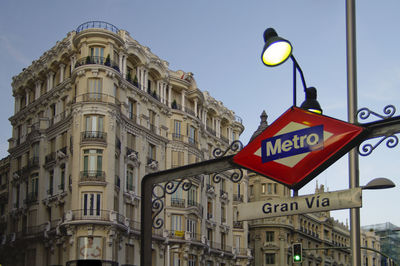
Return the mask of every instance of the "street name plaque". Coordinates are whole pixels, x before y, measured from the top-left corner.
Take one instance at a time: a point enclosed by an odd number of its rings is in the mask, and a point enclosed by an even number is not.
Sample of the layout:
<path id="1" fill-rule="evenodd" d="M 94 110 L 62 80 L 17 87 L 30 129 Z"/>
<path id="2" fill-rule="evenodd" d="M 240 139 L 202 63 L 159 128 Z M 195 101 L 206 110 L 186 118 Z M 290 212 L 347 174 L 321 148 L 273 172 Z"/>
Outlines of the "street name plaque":
<path id="1" fill-rule="evenodd" d="M 282 198 L 265 201 L 252 202 L 239 204 L 237 205 L 238 215 L 237 221 L 243 221 L 266 218 L 276 217 L 297 214 L 320 212 L 343 209 L 353 208 L 362 206 L 362 196 L 361 187 L 356 188 L 331 192 L 320 193 L 289 198 Z"/>

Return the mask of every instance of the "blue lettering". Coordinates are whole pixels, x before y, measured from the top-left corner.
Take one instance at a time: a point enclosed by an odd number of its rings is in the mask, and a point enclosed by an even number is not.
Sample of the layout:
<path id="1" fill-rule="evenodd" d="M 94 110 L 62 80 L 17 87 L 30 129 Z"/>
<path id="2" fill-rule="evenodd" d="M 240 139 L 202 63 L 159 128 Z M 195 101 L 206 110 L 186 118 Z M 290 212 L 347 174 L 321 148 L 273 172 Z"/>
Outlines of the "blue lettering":
<path id="1" fill-rule="evenodd" d="M 310 127 L 303 129 L 276 136 L 266 139 L 262 141 L 261 146 L 262 162 L 264 163 L 275 160 L 300 154 L 323 149 L 323 125 L 317 125 L 319 126 Z"/>

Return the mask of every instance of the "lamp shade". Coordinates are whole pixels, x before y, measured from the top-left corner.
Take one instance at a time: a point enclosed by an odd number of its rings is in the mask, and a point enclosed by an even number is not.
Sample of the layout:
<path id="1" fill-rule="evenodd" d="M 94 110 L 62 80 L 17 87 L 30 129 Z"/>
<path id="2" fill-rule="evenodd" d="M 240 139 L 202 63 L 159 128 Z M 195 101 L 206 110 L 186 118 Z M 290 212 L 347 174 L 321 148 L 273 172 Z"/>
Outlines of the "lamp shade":
<path id="1" fill-rule="evenodd" d="M 305 90 L 306 97 L 305 101 L 301 104 L 300 108 L 310 111 L 315 113 L 322 114 L 322 109 L 320 105 L 317 100 L 317 91 L 315 87 L 310 87 Z"/>
<path id="2" fill-rule="evenodd" d="M 267 28 L 264 33 L 264 40 L 265 44 L 262 53 L 261 58 L 263 63 L 267 66 L 276 66 L 281 64 L 288 59 L 292 52 L 292 46 L 290 42 L 278 36 L 276 32 L 273 28 Z"/>

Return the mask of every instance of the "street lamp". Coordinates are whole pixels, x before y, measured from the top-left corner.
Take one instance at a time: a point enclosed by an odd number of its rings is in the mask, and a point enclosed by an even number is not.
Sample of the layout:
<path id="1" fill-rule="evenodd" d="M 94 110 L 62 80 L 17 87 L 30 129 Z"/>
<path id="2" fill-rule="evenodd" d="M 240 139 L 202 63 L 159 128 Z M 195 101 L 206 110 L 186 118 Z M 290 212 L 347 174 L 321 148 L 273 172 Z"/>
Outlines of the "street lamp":
<path id="1" fill-rule="evenodd" d="M 296 106 L 296 91 L 297 87 L 296 82 L 296 71 L 299 71 L 301 78 L 304 90 L 306 97 L 305 101 L 301 104 L 300 108 L 308 110 L 315 113 L 322 114 L 322 109 L 320 105 L 316 99 L 317 97 L 317 92 L 315 88 L 311 87 L 307 88 L 303 73 L 297 61 L 292 53 L 292 47 L 291 43 L 287 40 L 280 37 L 273 28 L 267 28 L 264 32 L 264 40 L 265 44 L 261 55 L 261 59 L 264 65 L 271 67 L 277 66 L 283 63 L 290 57 L 293 63 L 293 105 Z"/>
<path id="2" fill-rule="evenodd" d="M 386 178 L 376 178 L 368 182 L 365 186 L 361 186 L 362 189 L 365 190 L 369 190 L 384 189 L 391 188 L 395 187 L 395 184 L 390 180 Z"/>

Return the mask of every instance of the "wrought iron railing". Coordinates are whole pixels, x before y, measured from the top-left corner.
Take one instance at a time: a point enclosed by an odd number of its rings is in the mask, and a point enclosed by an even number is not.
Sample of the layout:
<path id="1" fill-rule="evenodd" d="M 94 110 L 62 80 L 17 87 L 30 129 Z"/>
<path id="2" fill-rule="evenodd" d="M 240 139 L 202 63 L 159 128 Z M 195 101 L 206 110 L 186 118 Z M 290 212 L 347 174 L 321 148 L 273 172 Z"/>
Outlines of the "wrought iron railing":
<path id="1" fill-rule="evenodd" d="M 84 170 L 86 171 L 81 171 L 80 176 L 80 182 L 85 182 L 96 181 L 105 182 L 105 173 L 104 171 L 92 170 Z"/>
<path id="2" fill-rule="evenodd" d="M 120 106 L 120 101 L 115 97 L 111 95 L 100 93 L 91 92 L 83 94 L 76 96 L 76 97 L 74 101 L 77 102 L 94 102 L 109 103 L 114 104 Z"/>
<path id="3" fill-rule="evenodd" d="M 115 26 L 109 23 L 102 21 L 88 21 L 90 22 L 86 22 L 78 26 L 76 30 L 76 33 L 80 33 L 82 31 L 87 29 L 96 28 L 105 29 L 113 32 L 117 34 L 119 31 L 119 29 Z"/>
<path id="4" fill-rule="evenodd" d="M 180 198 L 171 198 L 171 205 L 172 207 L 185 208 L 185 200 Z"/>
<path id="5" fill-rule="evenodd" d="M 97 141 L 101 141 L 106 142 L 107 137 L 107 133 L 106 132 L 98 131 L 85 131 L 81 133 L 81 140 L 84 141 L 90 141 L 92 140 Z"/>
<path id="6" fill-rule="evenodd" d="M 92 64 L 102 65 L 113 68 L 115 70 L 119 72 L 120 72 L 119 65 L 108 57 L 94 56 L 88 56 L 86 57 L 80 58 L 75 64 L 75 68 L 85 65 L 94 65 Z"/>

